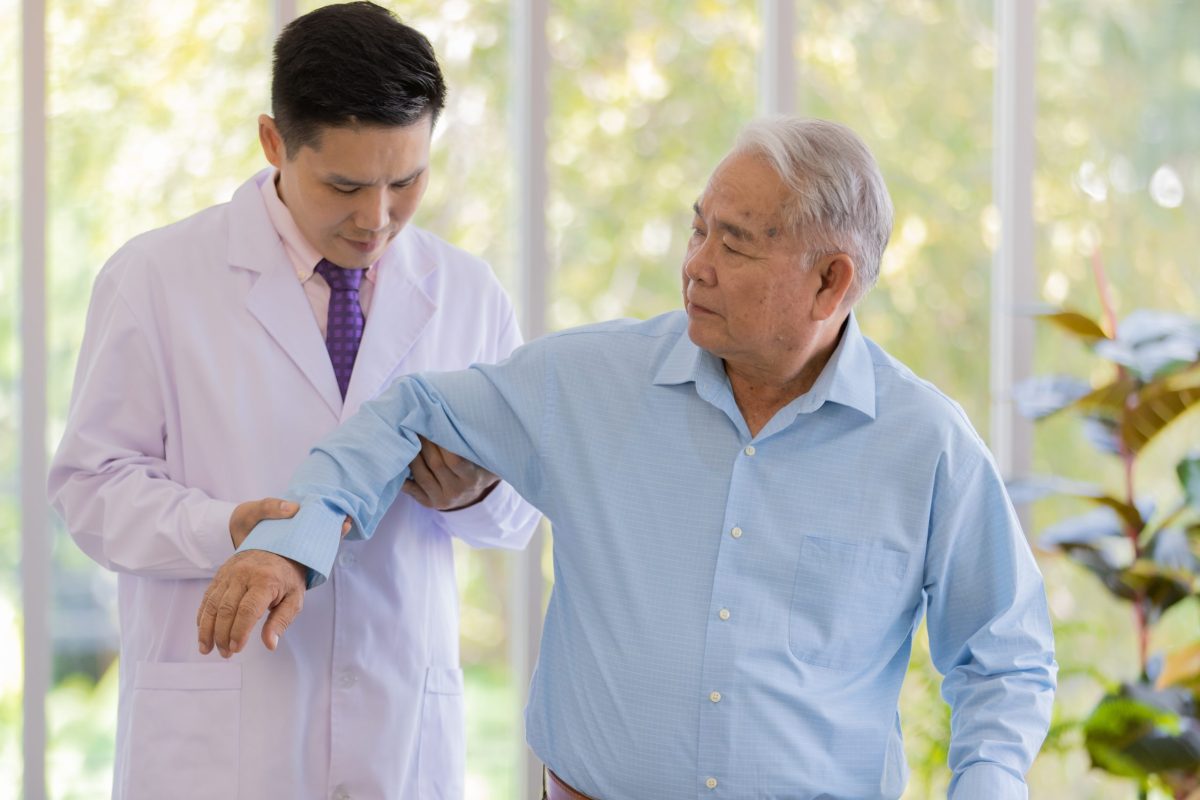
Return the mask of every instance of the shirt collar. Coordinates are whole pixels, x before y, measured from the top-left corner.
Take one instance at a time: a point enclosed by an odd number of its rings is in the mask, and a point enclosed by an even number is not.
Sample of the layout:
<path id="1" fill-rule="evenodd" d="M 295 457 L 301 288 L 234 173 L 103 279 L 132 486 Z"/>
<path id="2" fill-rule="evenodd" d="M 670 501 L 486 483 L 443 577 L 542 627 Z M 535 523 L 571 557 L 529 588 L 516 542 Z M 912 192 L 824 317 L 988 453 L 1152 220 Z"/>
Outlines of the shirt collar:
<path id="1" fill-rule="evenodd" d="M 316 266 L 322 259 L 321 254 L 316 250 L 299 229 L 291 213 L 279 196 L 277 189 L 278 170 L 272 168 L 261 183 L 260 187 L 267 213 L 274 228 L 284 245 L 290 260 L 301 282 L 307 281 L 314 273 Z M 363 278 L 374 282 L 380 261 L 376 261 L 369 268 Z"/>
<path id="2" fill-rule="evenodd" d="M 874 363 L 865 338 L 861 333 L 855 315 L 851 312 L 845 324 L 837 347 L 811 389 L 788 404 L 798 413 L 812 413 L 828 401 L 852 408 L 874 420 L 876 413 Z M 673 385 L 694 382 L 700 395 L 711 401 L 711 395 L 718 385 L 728 392 L 728 381 L 720 359 L 696 346 L 688 336 L 685 327 L 675 344 L 656 373 L 653 382 L 657 385 Z"/>

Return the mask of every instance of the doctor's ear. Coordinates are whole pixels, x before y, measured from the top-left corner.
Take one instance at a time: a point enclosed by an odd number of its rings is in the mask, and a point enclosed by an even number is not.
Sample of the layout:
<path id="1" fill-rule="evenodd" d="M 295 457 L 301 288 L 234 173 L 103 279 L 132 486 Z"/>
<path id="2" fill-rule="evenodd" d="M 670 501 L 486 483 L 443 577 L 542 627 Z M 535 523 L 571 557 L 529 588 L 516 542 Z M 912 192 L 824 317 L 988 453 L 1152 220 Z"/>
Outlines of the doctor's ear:
<path id="1" fill-rule="evenodd" d="M 283 140 L 274 119 L 266 114 L 261 114 L 258 119 L 259 138 L 267 161 L 279 170 L 287 156 Z"/>

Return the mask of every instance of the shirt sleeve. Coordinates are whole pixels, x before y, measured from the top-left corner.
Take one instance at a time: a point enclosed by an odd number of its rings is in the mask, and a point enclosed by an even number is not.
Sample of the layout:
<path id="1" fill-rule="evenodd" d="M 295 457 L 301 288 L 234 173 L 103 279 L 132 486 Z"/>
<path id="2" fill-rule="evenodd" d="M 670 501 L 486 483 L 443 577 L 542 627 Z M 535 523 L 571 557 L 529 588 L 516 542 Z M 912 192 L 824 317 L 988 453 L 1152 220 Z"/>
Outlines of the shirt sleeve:
<path id="1" fill-rule="evenodd" d="M 952 708 L 949 765 L 953 773 L 949 795 L 952 800 L 1027 797 L 1024 778 L 1049 728 L 1057 671 L 1043 581 L 998 473 L 981 446 L 945 453 L 937 468 L 926 567 L 930 645 L 934 665 L 944 675 L 942 694 Z"/>
<path id="2" fill-rule="evenodd" d="M 508 483 L 502 481 L 482 501 L 458 510 L 438 512 L 437 517 L 440 526 L 450 534 L 475 547 L 499 547 L 509 549 L 519 549 L 526 546 L 540 519 L 540 513 L 523 499 Z M 502 289 L 496 286 L 494 290 L 496 307 L 493 316 L 501 321 L 500 329 L 489 335 L 479 362 L 492 363 L 509 357 L 522 343 L 522 336 L 512 307 Z"/>
<path id="3" fill-rule="evenodd" d="M 347 538 L 370 538 L 408 475 L 408 466 L 420 449 L 419 434 L 497 474 L 530 502 L 537 506 L 541 486 L 540 433 L 544 428 L 546 385 L 542 342 L 520 348 L 510 360 L 498 365 L 476 365 L 465 371 L 408 376 L 397 381 L 376 399 L 364 404 L 356 414 L 314 447 L 294 476 L 284 496 L 300 503 L 302 509 L 291 519 L 260 522 L 240 548 L 272 551 L 308 567 L 310 589 L 326 581 L 338 548 L 342 519 L 349 515 L 353 526 Z"/>
<path id="4" fill-rule="evenodd" d="M 164 380 L 160 345 L 139 320 L 132 305 L 121 293 L 122 280 L 136 256 L 127 248 L 116 255 L 95 282 L 64 435 L 48 472 L 48 496 L 75 541 L 88 556 L 107 569 L 158 578 L 208 578 L 234 551 L 228 527 L 235 503 L 216 499 L 196 488 L 183 485 L 172 478 L 165 455 L 166 418 L 161 387 Z"/>

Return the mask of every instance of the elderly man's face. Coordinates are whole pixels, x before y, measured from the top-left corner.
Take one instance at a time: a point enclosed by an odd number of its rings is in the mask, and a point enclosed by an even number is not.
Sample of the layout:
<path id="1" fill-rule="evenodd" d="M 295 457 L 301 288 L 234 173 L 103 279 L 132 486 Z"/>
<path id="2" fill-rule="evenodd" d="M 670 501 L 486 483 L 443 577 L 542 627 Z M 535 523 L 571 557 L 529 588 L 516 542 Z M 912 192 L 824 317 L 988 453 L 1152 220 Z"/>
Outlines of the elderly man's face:
<path id="1" fill-rule="evenodd" d="M 787 364 L 804 351 L 815 330 L 812 313 L 814 298 L 820 287 L 820 277 L 803 264 L 803 244 L 785 225 L 782 211 L 787 195 L 786 187 L 772 168 L 762 159 L 746 155 L 733 155 L 719 165 L 695 207 L 695 216 L 682 273 L 684 302 L 689 321 L 688 336 L 698 346 L 735 365 L 762 367 Z"/>

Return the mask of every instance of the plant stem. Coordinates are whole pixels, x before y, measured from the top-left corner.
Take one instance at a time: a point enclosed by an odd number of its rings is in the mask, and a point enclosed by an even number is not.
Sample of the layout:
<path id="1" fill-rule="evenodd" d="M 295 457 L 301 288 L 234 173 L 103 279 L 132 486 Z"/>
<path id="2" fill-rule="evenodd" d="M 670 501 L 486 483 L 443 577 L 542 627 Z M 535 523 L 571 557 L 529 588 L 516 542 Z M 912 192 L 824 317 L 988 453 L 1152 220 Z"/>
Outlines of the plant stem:
<path id="1" fill-rule="evenodd" d="M 1117 319 L 1105 270 L 1098 249 L 1092 255 L 1092 263 L 1104 316 L 1111 336 L 1115 338 L 1117 334 Z M 1146 680 L 1149 633 L 1147 615 L 1147 599 L 1144 591 L 1138 591 L 1133 602 L 1138 641 L 1140 674 Z M 1121 424 L 1118 440 L 1124 476 L 1125 502 L 1136 509 L 1134 489 L 1134 467 L 1135 455 L 1130 449 L 1123 434 L 1125 424 Z M 1125 523 L 1125 532 L 1132 544 L 1135 561 L 1141 558 L 1140 531 Z M 1131 392 L 1126 396 L 1123 416 L 1127 419 L 1135 410 L 1139 399 L 1136 392 Z M 1128 373 L 1124 366 L 1118 365 L 1118 379 L 1124 383 Z"/>
<path id="2" fill-rule="evenodd" d="M 1109 284 L 1100 254 L 1098 249 L 1093 251 L 1092 258 L 1092 264 L 1102 308 L 1109 330 L 1109 336 L 1115 338 L 1117 333 L 1117 321 Z"/>

